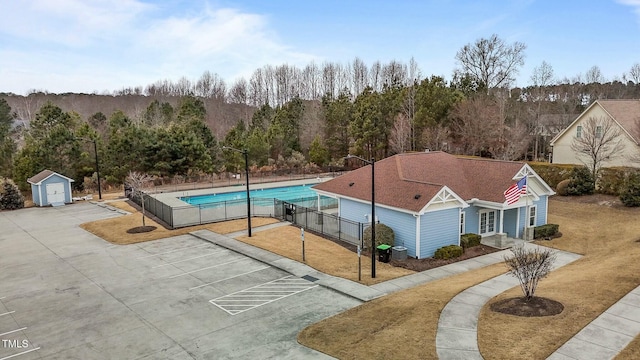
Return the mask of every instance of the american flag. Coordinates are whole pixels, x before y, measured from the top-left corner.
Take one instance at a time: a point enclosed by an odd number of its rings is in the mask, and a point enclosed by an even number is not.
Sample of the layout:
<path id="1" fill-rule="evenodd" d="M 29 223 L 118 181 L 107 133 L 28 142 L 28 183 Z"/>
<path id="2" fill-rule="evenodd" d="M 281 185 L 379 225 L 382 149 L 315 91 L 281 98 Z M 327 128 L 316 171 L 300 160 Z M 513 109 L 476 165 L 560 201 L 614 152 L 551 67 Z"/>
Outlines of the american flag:
<path id="1" fill-rule="evenodd" d="M 520 180 L 516 183 L 510 186 L 504 193 L 505 198 L 508 205 L 515 203 L 519 200 L 522 195 L 527 193 L 527 177 L 525 176 Z"/>

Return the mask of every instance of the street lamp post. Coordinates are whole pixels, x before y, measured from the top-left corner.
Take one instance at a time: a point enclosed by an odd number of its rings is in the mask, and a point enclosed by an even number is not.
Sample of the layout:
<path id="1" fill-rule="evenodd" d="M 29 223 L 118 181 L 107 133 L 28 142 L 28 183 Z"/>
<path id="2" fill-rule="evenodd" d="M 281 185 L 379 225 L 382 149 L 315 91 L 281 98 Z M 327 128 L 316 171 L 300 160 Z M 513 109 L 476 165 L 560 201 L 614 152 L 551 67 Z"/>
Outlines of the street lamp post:
<path id="1" fill-rule="evenodd" d="M 250 201 L 249 178 L 248 155 L 248 150 L 246 149 L 241 150 L 226 146 L 223 146 L 222 149 L 225 150 L 230 150 L 241 153 L 243 154 L 245 162 L 245 168 L 246 186 L 247 208 L 247 217 L 248 237 L 252 236 L 251 218 Z"/>
<path id="2" fill-rule="evenodd" d="M 96 139 L 78 138 L 77 139 L 85 141 L 93 142 L 94 151 L 95 157 L 96 172 L 97 176 L 97 181 L 99 197 L 100 201 L 102 199 L 101 188 L 101 182 L 99 168 L 99 162 L 97 148 L 97 143 Z"/>
<path id="3" fill-rule="evenodd" d="M 371 224 L 371 261 L 372 265 L 371 272 L 371 277 L 376 278 L 375 244 L 376 243 L 375 220 L 375 158 L 371 158 L 370 161 L 360 157 L 353 155 L 349 154 L 345 159 L 357 158 L 367 164 L 371 165 Z"/>

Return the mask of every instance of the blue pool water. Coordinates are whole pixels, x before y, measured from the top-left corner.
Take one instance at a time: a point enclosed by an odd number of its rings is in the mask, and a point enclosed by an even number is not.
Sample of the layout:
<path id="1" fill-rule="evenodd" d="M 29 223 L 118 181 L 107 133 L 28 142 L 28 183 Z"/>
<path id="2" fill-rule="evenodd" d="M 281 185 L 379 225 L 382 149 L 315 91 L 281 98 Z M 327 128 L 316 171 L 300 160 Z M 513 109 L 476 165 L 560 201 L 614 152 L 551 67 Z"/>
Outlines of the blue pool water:
<path id="1" fill-rule="evenodd" d="M 305 198 L 317 197 L 317 193 L 310 187 L 316 184 L 311 184 L 307 185 L 300 185 L 274 188 L 250 190 L 250 198 L 273 199 L 273 198 L 285 201 L 290 201 Z M 180 197 L 181 200 L 193 205 L 208 204 L 218 202 L 246 199 L 246 190 L 234 192 L 186 197 Z"/>

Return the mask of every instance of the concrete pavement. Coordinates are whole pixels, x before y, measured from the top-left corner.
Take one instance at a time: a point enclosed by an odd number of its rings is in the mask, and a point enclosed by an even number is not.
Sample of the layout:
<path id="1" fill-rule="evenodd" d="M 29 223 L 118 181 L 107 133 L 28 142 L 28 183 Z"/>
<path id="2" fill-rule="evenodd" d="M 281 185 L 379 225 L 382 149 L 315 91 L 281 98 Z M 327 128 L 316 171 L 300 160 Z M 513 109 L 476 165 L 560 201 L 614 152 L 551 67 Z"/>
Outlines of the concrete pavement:
<path id="1" fill-rule="evenodd" d="M 85 202 L 54 208 L 32 208 L 0 213 L 0 359 L 22 360 L 39 359 L 256 359 L 272 358 L 293 359 L 326 359 L 330 357 L 296 343 L 296 335 L 306 326 L 360 304 L 358 300 L 341 294 L 263 263 L 187 234 L 158 240 L 128 245 L 113 245 L 78 227 L 80 223 L 122 215 L 117 211 Z"/>
<path id="2" fill-rule="evenodd" d="M 366 286 L 352 281 L 323 274 L 308 266 L 233 239 L 233 237 L 244 235 L 244 231 L 225 236 L 202 230 L 191 234 L 238 252 L 286 271 L 300 277 L 311 276 L 320 285 L 328 287 L 362 301 L 366 301 L 432 281 L 489 265 L 502 262 L 505 255 L 511 255 L 510 250 L 504 250 L 387 281 L 370 286 Z M 508 274 L 504 274 L 467 289 L 456 296 L 446 305 L 440 316 L 436 339 L 436 349 L 440 359 L 483 359 L 477 346 L 477 327 L 480 310 L 490 299 L 511 288 L 519 285 L 517 280 Z M 640 332 L 640 286 L 627 295 L 606 311 L 550 356 L 552 360 L 612 359 L 632 341 Z M 557 250 L 554 270 L 578 260 L 581 255 Z M 286 225 L 289 223 L 279 223 L 260 228 L 254 228 L 254 231 Z M 534 248 L 539 246 L 531 243 L 519 242 L 527 247 Z"/>

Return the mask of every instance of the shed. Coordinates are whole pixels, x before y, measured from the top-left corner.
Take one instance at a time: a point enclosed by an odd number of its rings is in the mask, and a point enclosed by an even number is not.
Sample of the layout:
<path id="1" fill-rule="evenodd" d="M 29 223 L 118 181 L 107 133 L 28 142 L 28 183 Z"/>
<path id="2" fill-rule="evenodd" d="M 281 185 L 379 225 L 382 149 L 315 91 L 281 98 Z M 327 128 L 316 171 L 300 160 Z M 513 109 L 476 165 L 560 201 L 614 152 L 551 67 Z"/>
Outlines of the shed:
<path id="1" fill-rule="evenodd" d="M 36 206 L 57 206 L 72 202 L 72 195 L 71 184 L 74 180 L 50 170 L 44 170 L 27 180 L 31 185 L 33 201 Z"/>

